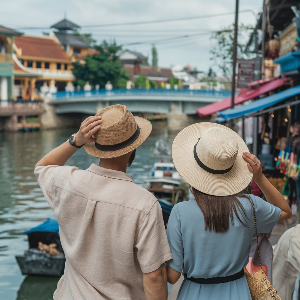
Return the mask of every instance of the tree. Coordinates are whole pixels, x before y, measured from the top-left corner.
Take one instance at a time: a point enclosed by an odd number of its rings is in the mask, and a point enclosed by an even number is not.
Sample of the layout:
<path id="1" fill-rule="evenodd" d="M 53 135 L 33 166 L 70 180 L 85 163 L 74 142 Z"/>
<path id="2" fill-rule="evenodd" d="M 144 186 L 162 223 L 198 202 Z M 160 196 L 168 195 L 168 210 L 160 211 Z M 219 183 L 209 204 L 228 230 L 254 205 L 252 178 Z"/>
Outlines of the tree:
<path id="1" fill-rule="evenodd" d="M 73 74 L 76 78 L 76 83 L 82 87 L 88 82 L 93 86 L 100 83 L 100 87 L 104 87 L 107 82 L 110 81 L 114 88 L 126 88 L 126 83 L 130 77 L 129 73 L 123 69 L 118 56 L 117 53 L 121 48 L 121 46 L 118 46 L 115 41 L 110 43 L 103 41 L 102 44 L 94 47 L 99 53 L 91 55 L 87 55 L 82 64 L 82 61 L 73 63 L 73 68 L 72 70 Z"/>
<path id="2" fill-rule="evenodd" d="M 170 77 L 168 80 L 168 82 L 171 86 L 172 90 L 174 87 L 174 85 L 177 85 L 178 87 L 179 79 L 174 77 Z"/>
<path id="3" fill-rule="evenodd" d="M 144 74 L 141 74 L 135 81 L 135 88 L 157 88 L 157 84 L 153 81 L 148 79 Z"/>
<path id="4" fill-rule="evenodd" d="M 233 24 L 217 32 L 212 35 L 211 40 L 215 40 L 216 44 L 210 51 L 211 55 L 211 59 L 221 71 L 223 76 L 230 77 L 232 76 L 233 54 L 234 30 L 234 24 Z M 239 39 L 237 47 L 237 58 L 246 58 L 250 56 L 245 51 L 245 43 L 240 41 L 242 40 L 247 41 L 242 35 L 249 36 L 249 31 L 253 30 L 252 26 L 242 24 L 239 28 Z"/>
<path id="5" fill-rule="evenodd" d="M 154 68 L 158 68 L 158 55 L 155 45 L 153 45 L 152 50 L 152 65 Z"/>
<path id="6" fill-rule="evenodd" d="M 208 73 L 207 72 L 207 77 L 211 77 L 210 78 L 216 77 L 216 74 L 210 66 Z"/>

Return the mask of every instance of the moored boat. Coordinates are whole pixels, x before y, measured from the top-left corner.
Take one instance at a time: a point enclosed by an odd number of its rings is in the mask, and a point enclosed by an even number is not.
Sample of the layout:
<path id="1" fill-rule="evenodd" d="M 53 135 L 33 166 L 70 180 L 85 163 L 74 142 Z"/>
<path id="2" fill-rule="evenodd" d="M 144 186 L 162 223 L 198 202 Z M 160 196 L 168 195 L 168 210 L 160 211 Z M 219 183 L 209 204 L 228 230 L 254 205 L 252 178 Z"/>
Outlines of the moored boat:
<path id="1" fill-rule="evenodd" d="M 166 225 L 173 206 L 177 203 L 188 199 L 188 185 L 183 180 L 179 174 L 176 170 L 174 164 L 172 163 L 171 152 L 169 145 L 163 140 L 158 140 L 155 145 L 155 149 L 149 159 L 150 160 L 155 160 L 149 174 L 148 178 L 145 182 L 148 190 L 155 195 L 159 202 L 162 208 L 164 221 Z"/>
<path id="2" fill-rule="evenodd" d="M 64 271 L 65 262 L 65 258 L 61 244 L 59 234 L 59 227 L 57 221 L 54 219 L 47 219 L 46 221 L 36 227 L 32 228 L 24 233 L 28 236 L 29 249 L 25 251 L 23 255 L 17 255 L 16 259 L 23 275 L 34 275 L 57 276 L 61 276 Z"/>

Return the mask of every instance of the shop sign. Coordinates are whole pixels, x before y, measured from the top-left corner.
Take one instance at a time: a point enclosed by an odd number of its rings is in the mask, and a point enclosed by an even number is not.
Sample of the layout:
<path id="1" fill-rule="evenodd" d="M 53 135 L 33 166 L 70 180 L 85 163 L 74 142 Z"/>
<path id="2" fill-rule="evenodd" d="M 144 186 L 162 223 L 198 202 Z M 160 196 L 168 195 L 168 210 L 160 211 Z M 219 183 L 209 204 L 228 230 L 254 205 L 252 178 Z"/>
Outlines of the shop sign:
<path id="1" fill-rule="evenodd" d="M 245 60 L 247 59 L 238 59 L 238 79 L 237 84 L 238 88 L 248 88 L 248 84 L 254 81 L 255 67 L 255 60 L 253 59 Z"/>

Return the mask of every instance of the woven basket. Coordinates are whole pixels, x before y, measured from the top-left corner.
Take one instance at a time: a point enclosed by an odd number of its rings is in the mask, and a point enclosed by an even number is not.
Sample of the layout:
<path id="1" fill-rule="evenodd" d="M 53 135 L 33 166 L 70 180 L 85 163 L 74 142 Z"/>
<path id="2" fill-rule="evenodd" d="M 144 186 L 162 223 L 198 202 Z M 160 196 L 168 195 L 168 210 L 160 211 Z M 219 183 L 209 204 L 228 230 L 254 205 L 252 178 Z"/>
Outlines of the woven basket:
<path id="1" fill-rule="evenodd" d="M 252 299 L 255 300 L 282 300 L 278 293 L 271 284 L 266 275 L 262 269 L 257 272 L 253 274 L 249 273 L 247 269 L 245 268 L 244 267 L 245 276 L 247 280 Z"/>
<path id="2" fill-rule="evenodd" d="M 261 261 L 259 245 L 258 240 L 256 217 L 255 208 L 252 200 L 251 197 L 247 197 L 251 204 L 253 212 L 254 221 L 254 225 L 257 243 L 257 248 L 260 265 L 260 270 L 252 274 L 246 269 L 246 266 L 244 269 L 245 276 L 248 284 L 252 299 L 253 300 L 282 300 L 275 288 L 272 286 L 266 275 L 262 269 L 262 265 Z"/>

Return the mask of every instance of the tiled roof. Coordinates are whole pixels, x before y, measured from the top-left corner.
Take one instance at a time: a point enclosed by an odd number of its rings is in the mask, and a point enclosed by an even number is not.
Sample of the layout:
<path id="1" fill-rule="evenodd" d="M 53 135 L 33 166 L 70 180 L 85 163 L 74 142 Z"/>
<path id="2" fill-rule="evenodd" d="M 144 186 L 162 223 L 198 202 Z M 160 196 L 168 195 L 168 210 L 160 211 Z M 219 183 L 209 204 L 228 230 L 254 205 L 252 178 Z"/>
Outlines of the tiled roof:
<path id="1" fill-rule="evenodd" d="M 70 60 L 70 58 L 64 51 L 61 47 L 54 39 L 43 37 L 20 36 L 15 38 L 15 43 L 18 49 L 22 49 L 22 56 L 38 57 L 45 58 L 64 60 Z"/>
<path id="2" fill-rule="evenodd" d="M 167 77 L 169 78 L 173 76 L 173 74 L 170 68 L 154 68 L 150 66 L 144 66 L 142 65 L 140 66 L 141 70 L 141 74 L 143 74 L 148 77 Z M 134 65 L 133 65 L 126 64 L 122 67 L 129 72 L 131 76 L 135 75 L 134 72 Z"/>
<path id="3" fill-rule="evenodd" d="M 123 51 L 120 53 L 120 55 L 121 57 L 123 53 L 128 52 L 134 55 L 141 60 L 147 60 L 147 57 L 143 55 L 143 54 L 139 52 L 133 51 L 127 49 Z"/>
<path id="4" fill-rule="evenodd" d="M 4 34 L 12 36 L 18 36 L 22 35 L 22 33 L 6 27 L 0 25 L 0 34 Z"/>
<path id="5" fill-rule="evenodd" d="M 65 46 L 68 45 L 80 47 L 85 47 L 85 48 L 89 47 L 89 44 L 84 41 L 80 36 L 74 34 L 68 33 L 59 32 L 55 32 L 56 37 L 57 37 L 61 44 Z"/>
<path id="6" fill-rule="evenodd" d="M 79 26 L 74 23 L 70 21 L 65 18 L 64 19 L 53 25 L 50 27 L 53 28 L 58 29 L 65 30 L 69 29 L 70 30 L 78 28 L 80 28 L 80 26 Z"/>

